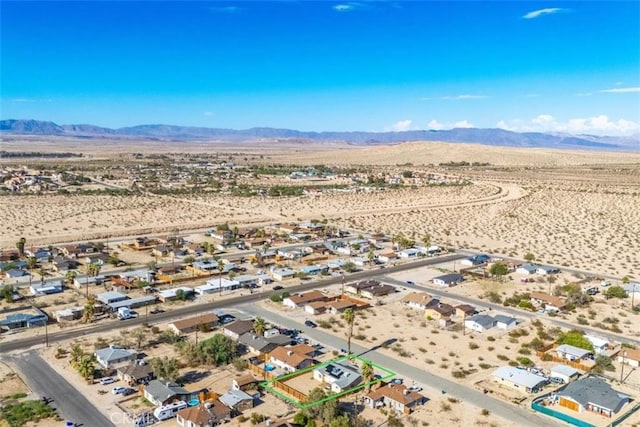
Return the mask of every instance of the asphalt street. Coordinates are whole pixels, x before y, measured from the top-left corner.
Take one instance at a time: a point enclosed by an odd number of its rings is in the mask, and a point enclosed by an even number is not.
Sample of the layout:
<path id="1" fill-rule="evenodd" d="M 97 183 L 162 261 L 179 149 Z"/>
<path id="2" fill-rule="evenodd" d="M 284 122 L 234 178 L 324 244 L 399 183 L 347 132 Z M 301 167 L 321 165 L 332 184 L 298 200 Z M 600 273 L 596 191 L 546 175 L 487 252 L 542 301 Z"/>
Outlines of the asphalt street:
<path id="1" fill-rule="evenodd" d="M 273 292 L 268 290 L 207 303 L 194 303 L 178 309 L 162 313 L 152 314 L 148 317 L 149 323 L 163 322 L 217 309 L 224 308 L 268 298 Z M 58 341 L 76 338 L 85 335 L 134 327 L 146 323 L 147 319 L 143 309 L 138 309 L 141 314 L 138 318 L 121 321 L 109 321 L 92 325 L 48 334 L 48 340 L 50 345 Z M 456 254 L 422 259 L 417 261 L 389 267 L 382 270 L 378 269 L 362 271 L 343 276 L 346 283 L 380 276 L 382 272 L 389 273 L 404 271 L 429 265 L 449 262 L 465 257 Z M 313 279 L 303 284 L 290 286 L 284 282 L 285 288 L 282 290 L 291 294 L 342 283 L 343 278 L 339 276 L 325 279 Z M 41 335 L 2 343 L 3 353 L 39 345 L 44 345 L 44 338 Z"/>
<path id="2" fill-rule="evenodd" d="M 485 409 L 506 419 L 520 426 L 538 427 L 564 425 L 538 415 L 534 412 L 491 397 L 466 386 L 428 372 L 428 367 L 414 366 L 378 352 L 375 348 L 366 348 L 355 343 L 351 343 L 353 353 L 359 354 L 375 363 L 393 370 L 400 376 L 414 380 L 418 383 L 446 391 L 447 394 Z M 301 323 L 294 328 L 302 330 L 305 336 L 330 348 L 340 349 L 346 347 L 346 340 L 327 333 L 317 328 L 310 328 Z M 246 304 L 238 307 L 241 311 L 254 316 L 258 316 L 280 325 L 294 327 L 291 323 L 299 321 L 281 315 L 252 304 Z"/>
<path id="3" fill-rule="evenodd" d="M 68 382 L 34 351 L 30 351 L 14 356 L 1 356 L 4 360 L 12 363 L 21 371 L 21 376 L 32 391 L 40 396 L 45 396 L 54 400 L 50 405 L 57 409 L 57 413 L 64 419 L 74 422 L 81 426 L 92 427 L 111 427 L 115 424 L 111 422 L 72 385 Z"/>
<path id="4" fill-rule="evenodd" d="M 614 342 L 625 342 L 636 346 L 640 346 L 640 340 L 631 338 L 627 336 L 623 337 L 617 334 L 609 333 L 604 330 L 575 324 L 555 318 L 543 313 L 533 312 L 492 303 L 488 301 L 459 295 L 442 290 L 437 289 L 431 286 L 423 286 L 418 283 L 411 285 L 384 275 L 381 279 L 387 283 L 426 292 L 437 297 L 451 299 L 472 305 L 477 308 L 482 307 L 509 314 L 517 318 L 535 319 L 538 318 L 559 327 L 567 329 L 580 329 L 598 336 L 606 338 Z"/>

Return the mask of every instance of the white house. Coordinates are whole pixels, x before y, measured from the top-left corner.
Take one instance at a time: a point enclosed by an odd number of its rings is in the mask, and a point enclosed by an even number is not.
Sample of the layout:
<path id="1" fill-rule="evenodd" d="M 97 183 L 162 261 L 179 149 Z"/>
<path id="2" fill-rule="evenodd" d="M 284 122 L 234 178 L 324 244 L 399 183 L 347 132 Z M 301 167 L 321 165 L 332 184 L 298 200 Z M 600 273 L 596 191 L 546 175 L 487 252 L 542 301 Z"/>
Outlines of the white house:
<path id="1" fill-rule="evenodd" d="M 546 382 L 546 378 L 535 374 L 525 370 L 510 366 L 502 366 L 493 372 L 493 377 L 496 382 L 507 385 L 511 387 L 519 390 L 525 393 L 536 393 L 543 387 Z"/>
<path id="2" fill-rule="evenodd" d="M 122 347 L 111 345 L 108 347 L 96 350 L 94 354 L 98 363 L 105 368 L 108 369 L 116 365 L 136 359 L 137 355 L 137 351 L 122 348 Z"/>
<path id="3" fill-rule="evenodd" d="M 640 350 L 638 349 L 623 348 L 617 353 L 617 358 L 618 362 L 631 366 L 635 368 L 640 368 Z"/>
<path id="4" fill-rule="evenodd" d="M 271 273 L 273 278 L 277 281 L 281 281 L 295 277 L 296 273 L 294 270 L 285 268 L 276 268 L 271 271 Z"/>
<path id="5" fill-rule="evenodd" d="M 585 359 L 592 353 L 588 350 L 570 345 L 566 344 L 563 344 L 556 348 L 556 352 L 559 357 L 564 358 L 571 361 L 577 361 Z"/>
<path id="6" fill-rule="evenodd" d="M 550 266 L 549 266 L 542 265 L 537 267 L 536 272 L 537 274 L 541 275 L 545 275 L 556 274 L 560 272 L 558 268 Z"/>
<path id="7" fill-rule="evenodd" d="M 608 340 L 604 339 L 591 335 L 585 335 L 585 338 L 590 341 L 593 346 L 595 354 L 601 354 L 605 353 L 608 349 L 608 344 L 609 344 Z"/>
<path id="8" fill-rule="evenodd" d="M 433 283 L 439 286 L 447 287 L 454 286 L 462 282 L 464 279 L 462 275 L 457 273 L 451 273 L 435 277 L 432 279 Z"/>
<path id="9" fill-rule="evenodd" d="M 494 318 L 496 322 L 496 326 L 501 329 L 510 329 L 516 326 L 517 322 L 518 321 L 514 318 L 509 316 L 500 315 L 496 315 Z"/>
<path id="10" fill-rule="evenodd" d="M 523 264 L 516 269 L 515 272 L 521 274 L 527 275 L 531 275 L 536 273 L 539 267 L 535 265 L 530 263 L 525 263 L 527 264 Z"/>
<path id="11" fill-rule="evenodd" d="M 580 375 L 580 371 L 572 367 L 563 364 L 559 364 L 551 368 L 550 373 L 551 377 L 563 379 L 564 383 L 568 383 L 572 380 L 576 378 Z"/>
<path id="12" fill-rule="evenodd" d="M 492 328 L 497 325 L 495 320 L 492 316 L 481 314 L 479 314 L 465 319 L 464 324 L 465 328 L 481 333 Z"/>
<path id="13" fill-rule="evenodd" d="M 357 367 L 346 363 L 331 363 L 315 369 L 314 368 L 313 375 L 314 380 L 324 383 L 329 384 L 332 392 L 335 393 L 339 393 L 355 386 L 362 381 L 362 378 Z"/>
<path id="14" fill-rule="evenodd" d="M 406 259 L 411 258 L 415 258 L 421 253 L 419 249 L 413 248 L 409 248 L 398 252 L 397 254 L 399 258 L 402 258 Z"/>

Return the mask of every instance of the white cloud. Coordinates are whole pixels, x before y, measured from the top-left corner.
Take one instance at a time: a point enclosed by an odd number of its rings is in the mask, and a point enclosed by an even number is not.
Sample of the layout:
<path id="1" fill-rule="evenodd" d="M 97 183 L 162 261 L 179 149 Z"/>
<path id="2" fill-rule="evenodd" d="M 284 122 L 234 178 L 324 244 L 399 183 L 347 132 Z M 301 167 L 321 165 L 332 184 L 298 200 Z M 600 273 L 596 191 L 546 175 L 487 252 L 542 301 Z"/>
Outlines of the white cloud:
<path id="1" fill-rule="evenodd" d="M 429 129 L 436 130 L 441 130 L 445 128 L 445 126 L 444 124 L 437 121 L 438 120 L 433 119 L 427 124 L 427 128 Z"/>
<path id="2" fill-rule="evenodd" d="M 214 116 L 215 114 L 215 113 L 210 111 L 206 111 L 202 114 L 205 116 Z"/>
<path id="3" fill-rule="evenodd" d="M 559 132 L 573 134 L 588 134 L 618 136 L 627 135 L 631 135 L 640 131 L 640 123 L 624 119 L 612 120 L 607 115 L 601 115 L 585 118 L 575 118 L 564 121 L 558 121 L 553 115 L 543 114 L 526 121 L 518 120 L 514 120 L 507 122 L 503 120 L 499 121 L 496 126 L 502 129 L 519 132 Z"/>
<path id="4" fill-rule="evenodd" d="M 636 93 L 640 92 L 640 87 L 628 87 L 624 88 L 617 88 L 602 90 L 599 92 L 604 93 Z"/>
<path id="5" fill-rule="evenodd" d="M 556 14 L 557 13 L 567 11 L 567 9 L 563 8 L 545 8 L 526 13 L 523 17 L 525 19 L 534 19 L 544 15 Z"/>
<path id="6" fill-rule="evenodd" d="M 410 130 L 412 124 L 412 120 L 402 120 L 397 122 L 391 127 L 396 131 L 403 131 Z"/>
<path id="7" fill-rule="evenodd" d="M 579 92 L 581 93 L 576 93 L 575 96 L 583 97 L 587 96 L 591 96 L 593 94 L 590 92 Z"/>
<path id="8" fill-rule="evenodd" d="M 441 130 L 457 128 L 474 128 L 475 126 L 467 120 L 463 120 L 454 122 L 440 122 L 434 119 L 428 122 L 427 128 L 431 130 Z"/>
<path id="9" fill-rule="evenodd" d="M 461 120 L 463 121 L 458 121 L 454 123 L 454 128 L 474 128 L 474 125 L 468 121 L 466 120 Z"/>
<path id="10" fill-rule="evenodd" d="M 349 3 L 344 3 L 335 5 L 332 7 L 335 11 L 342 12 L 347 12 L 352 11 L 358 9 L 362 9 L 366 6 L 362 3 L 354 2 L 347 2 Z"/>

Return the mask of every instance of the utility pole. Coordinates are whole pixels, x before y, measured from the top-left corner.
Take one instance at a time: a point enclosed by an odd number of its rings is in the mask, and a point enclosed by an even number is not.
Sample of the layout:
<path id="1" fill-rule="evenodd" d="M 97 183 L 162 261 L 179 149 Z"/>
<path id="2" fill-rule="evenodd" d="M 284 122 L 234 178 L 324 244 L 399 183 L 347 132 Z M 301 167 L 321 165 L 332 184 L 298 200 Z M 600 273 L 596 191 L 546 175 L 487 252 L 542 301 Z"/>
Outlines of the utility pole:
<path id="1" fill-rule="evenodd" d="M 621 368 L 620 383 L 623 383 L 624 368 L 625 360 L 627 352 L 626 351 L 622 351 L 622 359 Z"/>
<path id="2" fill-rule="evenodd" d="M 342 275 L 341 290 L 341 296 L 345 295 L 344 294 L 345 281 L 345 277 L 343 273 Z"/>

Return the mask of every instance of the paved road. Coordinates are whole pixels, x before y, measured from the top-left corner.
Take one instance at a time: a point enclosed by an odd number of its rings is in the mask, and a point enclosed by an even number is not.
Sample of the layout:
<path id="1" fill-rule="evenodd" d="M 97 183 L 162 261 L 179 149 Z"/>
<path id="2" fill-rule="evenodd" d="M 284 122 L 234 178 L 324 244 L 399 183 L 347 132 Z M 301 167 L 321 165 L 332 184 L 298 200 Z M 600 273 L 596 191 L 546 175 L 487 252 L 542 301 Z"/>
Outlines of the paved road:
<path id="1" fill-rule="evenodd" d="M 274 292 L 264 291 L 247 295 L 234 297 L 209 303 L 196 303 L 168 312 L 149 315 L 149 323 L 166 321 L 204 312 L 268 298 Z M 146 322 L 146 316 L 139 316 L 138 318 L 121 321 L 110 321 L 80 328 L 62 331 L 48 334 L 49 343 L 52 344 L 58 341 L 76 338 L 85 335 L 138 326 Z M 384 269 L 368 270 L 345 275 L 345 280 L 348 282 L 380 276 L 381 272 L 398 272 L 435 264 L 444 263 L 463 258 L 463 256 L 454 254 L 424 259 Z M 284 291 L 295 293 L 342 283 L 342 277 L 330 277 L 332 278 L 318 280 L 314 279 L 300 285 L 286 286 Z M 43 345 L 43 336 L 36 336 L 2 343 L 2 352 L 7 352 L 26 348 L 38 345 Z"/>
<path id="2" fill-rule="evenodd" d="M 427 367 L 414 366 L 376 351 L 375 346 L 372 350 L 352 342 L 352 351 L 357 354 L 362 354 L 373 362 L 391 369 L 401 376 L 413 379 L 418 383 L 445 390 L 449 394 L 459 399 L 486 409 L 520 426 L 541 427 L 563 425 L 538 415 L 534 412 L 494 398 L 443 377 L 438 376 L 426 371 Z M 308 337 L 328 347 L 338 349 L 346 347 L 346 340 L 327 333 L 317 328 L 308 328 L 301 323 L 298 327 Z M 253 304 L 246 304 L 237 308 L 249 314 L 262 317 L 277 324 L 284 325 L 290 325 L 297 320 L 280 315 Z"/>
<path id="3" fill-rule="evenodd" d="M 521 318 L 534 319 L 538 318 L 559 327 L 567 329 L 580 329 L 608 339 L 614 342 L 625 342 L 636 346 L 640 346 L 640 340 L 608 332 L 600 329 L 579 325 L 551 317 L 545 314 L 536 312 L 532 312 L 510 307 L 505 307 L 500 304 L 495 304 L 488 301 L 459 295 L 442 290 L 435 289 L 429 286 L 422 286 L 418 284 L 413 285 L 409 285 L 404 282 L 385 276 L 381 279 L 390 284 L 400 285 L 404 287 L 427 292 L 436 297 L 453 299 L 478 307 L 484 307 L 501 312 L 508 313 L 517 318 Z"/>
<path id="4" fill-rule="evenodd" d="M 32 391 L 41 396 L 46 396 L 53 399 L 52 406 L 56 408 L 61 417 L 87 427 L 111 427 L 115 424 L 111 422 L 72 385 L 68 382 L 34 351 L 29 351 L 13 357 L 1 356 L 11 362 L 21 371 L 22 376 Z"/>

